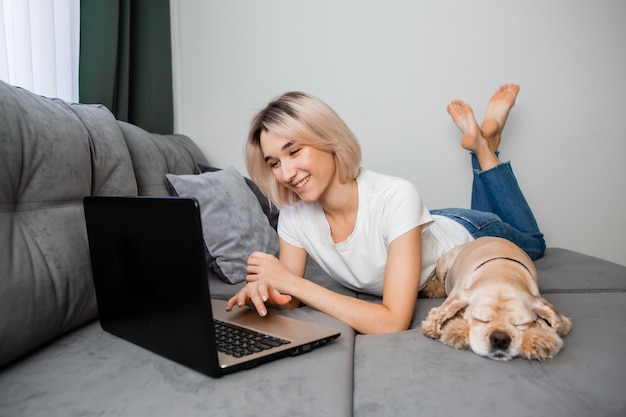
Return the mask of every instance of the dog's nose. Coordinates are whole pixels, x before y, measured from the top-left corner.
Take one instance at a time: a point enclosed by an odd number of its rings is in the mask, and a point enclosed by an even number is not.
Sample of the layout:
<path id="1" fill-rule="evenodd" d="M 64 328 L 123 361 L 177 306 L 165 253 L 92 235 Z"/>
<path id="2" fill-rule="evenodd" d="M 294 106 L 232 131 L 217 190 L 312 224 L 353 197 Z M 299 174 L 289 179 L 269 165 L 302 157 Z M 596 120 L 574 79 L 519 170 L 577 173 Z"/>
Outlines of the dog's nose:
<path id="1" fill-rule="evenodd" d="M 489 335 L 489 340 L 492 348 L 499 350 L 507 350 L 511 343 L 511 337 L 507 334 L 501 331 L 495 331 Z"/>

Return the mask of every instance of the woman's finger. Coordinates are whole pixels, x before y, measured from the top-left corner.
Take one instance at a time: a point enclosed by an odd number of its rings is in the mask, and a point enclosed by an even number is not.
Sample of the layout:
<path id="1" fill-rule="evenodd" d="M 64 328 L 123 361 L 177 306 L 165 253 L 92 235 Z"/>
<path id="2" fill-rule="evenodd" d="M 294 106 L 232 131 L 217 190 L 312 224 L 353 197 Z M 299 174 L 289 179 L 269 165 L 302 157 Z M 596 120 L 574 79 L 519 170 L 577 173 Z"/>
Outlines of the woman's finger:
<path id="1" fill-rule="evenodd" d="M 239 305 L 237 306 L 241 307 L 245 306 L 248 297 L 247 292 L 247 287 L 246 289 L 245 287 L 228 300 L 226 309 L 227 311 L 231 311 L 234 306 L 235 305 Z"/>
<path id="2" fill-rule="evenodd" d="M 248 285 L 249 289 L 250 300 L 260 316 L 264 316 L 268 313 L 264 303 L 268 300 L 268 288 L 266 284 L 261 282 L 259 283 L 253 283 Z"/>

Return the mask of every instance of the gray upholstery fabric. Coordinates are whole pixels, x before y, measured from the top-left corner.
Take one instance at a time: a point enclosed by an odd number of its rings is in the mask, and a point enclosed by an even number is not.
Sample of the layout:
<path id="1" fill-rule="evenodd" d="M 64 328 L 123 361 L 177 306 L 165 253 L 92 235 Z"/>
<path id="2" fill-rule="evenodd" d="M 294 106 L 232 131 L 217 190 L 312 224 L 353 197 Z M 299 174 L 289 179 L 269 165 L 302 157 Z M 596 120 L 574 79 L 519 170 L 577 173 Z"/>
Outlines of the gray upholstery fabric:
<path id="1" fill-rule="evenodd" d="M 593 292 L 600 291 L 605 292 L 617 291 L 626 292 L 626 279 L 623 266 L 595 257 L 579 253 L 577 256 L 572 256 L 572 251 L 560 248 L 548 248 L 544 257 L 536 262 L 539 275 L 539 289 L 544 294 L 557 292 Z M 623 279 L 615 279 L 621 275 Z"/>
<path id="2" fill-rule="evenodd" d="M 624 416 L 626 412 L 626 399 L 623 394 L 626 374 L 622 359 L 626 354 L 626 294 L 620 289 L 626 281 L 626 268 L 618 265 L 564 249 L 549 248 L 544 257 L 536 261 L 540 286 L 546 285 L 553 289 L 544 297 L 573 321 L 573 329 L 564 339 L 564 348 L 552 359 L 541 362 L 517 358 L 508 362 L 498 362 L 478 356 L 469 351 L 459 351 L 422 335 L 420 327 L 430 308 L 441 304 L 444 299 L 419 299 L 411 330 L 393 335 L 377 336 L 357 335 L 355 345 L 355 381 L 354 416 L 398 415 L 465 416 L 504 415 L 512 417 L 523 416 Z M 581 282 L 594 279 L 591 291 L 581 292 Z"/>
<path id="3" fill-rule="evenodd" d="M 261 415 L 282 416 L 350 416 L 352 412 L 352 361 L 354 333 L 348 326 L 311 309 L 304 308 L 281 313 L 289 316 L 338 328 L 342 333 L 341 337 L 324 347 L 302 355 L 286 358 L 217 379 L 213 379 L 172 362 L 102 331 L 97 323 L 78 329 L 21 361 L 4 369 L 0 375 L 0 415 L 7 416 L 133 416 L 167 417 L 174 416 L 257 416 Z"/>
<path id="4" fill-rule="evenodd" d="M 179 175 L 167 174 L 166 177 L 178 195 L 195 197 L 200 207 L 204 240 L 208 251 L 207 262 L 220 278 L 229 283 L 236 284 L 245 281 L 247 273 L 247 260 L 251 253 L 258 251 L 278 255 L 278 236 L 259 205 L 256 197 L 238 171 L 231 167 L 223 170 L 203 173 L 199 175 Z"/>
<path id="5" fill-rule="evenodd" d="M 279 210 L 276 206 L 272 204 L 268 197 L 264 195 L 262 191 L 258 187 L 251 179 L 244 177 L 246 183 L 257 199 L 272 228 L 277 229 Z M 222 169 L 219 168 L 207 166 L 203 164 L 197 164 L 197 166 L 199 173 L 220 171 Z"/>
<path id="6" fill-rule="evenodd" d="M 96 313 L 81 199 L 87 194 L 136 193 L 136 188 L 129 156 L 115 119 L 105 108 L 97 106 L 71 105 L 59 100 L 47 99 L 0 82 L 0 203 L 0 366 L 46 341 L 95 317 Z"/>
<path id="7" fill-rule="evenodd" d="M 197 169 L 196 163 L 208 164 L 206 158 L 197 145 L 184 135 L 162 135 L 149 133 L 138 127 L 120 120 L 119 124 L 125 136 L 135 172 L 139 195 L 146 195 L 165 196 L 170 194 L 165 179 L 166 173 L 172 173 L 180 175 L 187 174 L 195 174 Z"/>
<path id="8" fill-rule="evenodd" d="M 487 415 L 588 417 L 593 416 L 623 416 L 626 409 L 626 400 L 623 394 L 626 371 L 620 359 L 626 352 L 626 327 L 621 322 L 626 315 L 626 305 L 623 293 L 595 293 L 591 294 L 548 294 L 546 298 L 571 317 L 575 327 L 565 339 L 564 349 L 554 358 L 543 362 L 515 359 L 509 362 L 498 362 L 480 357 L 469 351 L 459 351 L 421 335 L 419 324 L 430 308 L 439 304 L 438 300 L 420 300 L 412 330 L 389 336 L 357 336 L 355 354 L 355 415 L 362 416 L 394 415 L 399 416 L 417 415 L 438 416 L 483 416 Z"/>

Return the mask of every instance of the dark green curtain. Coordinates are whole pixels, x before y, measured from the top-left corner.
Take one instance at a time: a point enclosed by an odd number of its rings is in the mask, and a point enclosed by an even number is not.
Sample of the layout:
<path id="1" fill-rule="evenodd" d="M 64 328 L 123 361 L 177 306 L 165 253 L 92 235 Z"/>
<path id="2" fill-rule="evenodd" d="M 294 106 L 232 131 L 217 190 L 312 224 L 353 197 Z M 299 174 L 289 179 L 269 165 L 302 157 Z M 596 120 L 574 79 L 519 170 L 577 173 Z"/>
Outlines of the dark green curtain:
<path id="1" fill-rule="evenodd" d="M 169 0 L 81 0 L 80 11 L 79 102 L 84 103 L 100 103 L 109 108 L 118 119 L 137 125 L 153 133 L 169 134 L 173 132 L 173 106 Z"/>

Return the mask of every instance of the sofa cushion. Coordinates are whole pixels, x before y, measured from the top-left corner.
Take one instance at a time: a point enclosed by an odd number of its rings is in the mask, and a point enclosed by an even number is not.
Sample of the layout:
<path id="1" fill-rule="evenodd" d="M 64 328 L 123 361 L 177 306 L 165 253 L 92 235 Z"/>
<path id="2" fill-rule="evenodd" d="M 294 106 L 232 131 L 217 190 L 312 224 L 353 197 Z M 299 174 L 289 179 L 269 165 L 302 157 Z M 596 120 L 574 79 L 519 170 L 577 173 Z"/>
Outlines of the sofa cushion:
<path id="1" fill-rule="evenodd" d="M 229 283 L 236 284 L 245 281 L 246 275 L 247 259 L 252 252 L 259 251 L 278 255 L 278 237 L 276 232 L 270 225 L 255 196 L 246 184 L 243 178 L 235 168 L 231 167 L 220 171 L 208 172 L 198 175 L 180 175 L 166 174 L 167 179 L 176 193 L 181 196 L 191 196 L 197 199 L 200 206 L 204 238 L 207 251 L 207 262 L 220 278 Z"/>
<path id="2" fill-rule="evenodd" d="M 623 266 L 599 258 L 562 248 L 548 248 L 543 257 L 534 262 L 538 271 L 538 282 L 540 291 L 544 294 L 559 292 L 584 292 L 607 291 L 626 291 L 626 270 Z"/>
<path id="3" fill-rule="evenodd" d="M 0 374 L 0 414 L 4 416 L 142 416 L 159 417 L 182 416 L 252 416 L 263 414 L 282 416 L 352 416 L 354 332 L 350 327 L 339 321 L 309 308 L 281 311 L 280 314 L 337 328 L 341 331 L 341 337 L 324 347 L 302 355 L 282 359 L 217 379 L 213 379 L 104 332 L 97 323 L 83 327 L 36 352 L 27 358 L 4 369 Z"/>
<path id="4" fill-rule="evenodd" d="M 429 415 L 482 417 L 486 415 L 527 416 L 570 416 L 575 417 L 623 415 L 626 405 L 623 389 L 626 378 L 626 368 L 619 363 L 626 353 L 626 327 L 622 323 L 626 313 L 625 293 L 608 292 L 585 294 L 550 294 L 545 297 L 573 320 L 574 328 L 564 339 L 564 347 L 554 358 L 541 362 L 518 358 L 504 363 L 479 356 L 468 350 L 458 350 L 421 335 L 420 324 L 430 308 L 441 304 L 442 299 L 419 299 L 412 330 L 391 335 L 377 336 L 357 335 L 355 345 L 355 416 L 406 415 Z"/>
<path id="5" fill-rule="evenodd" d="M 432 307 L 441 305 L 444 299 L 418 299 L 411 330 L 390 335 L 357 335 L 355 343 L 355 416 L 404 415 L 416 414 L 451 416 L 460 415 L 472 417 L 499 414 L 510 416 L 612 416 L 623 415 L 626 405 L 623 389 L 626 378 L 626 368 L 619 362 L 626 354 L 626 304 L 624 291 L 614 289 L 626 279 L 626 268 L 569 250 L 549 249 L 540 261 L 539 281 L 558 277 L 562 293 L 553 291 L 544 296 L 563 314 L 572 319 L 573 329 L 563 338 L 564 347 L 555 357 L 542 362 L 520 358 L 502 362 L 481 357 L 468 350 L 457 350 L 421 334 L 421 322 Z M 599 291 L 592 281 L 587 282 L 591 288 L 586 294 L 582 289 L 583 277 L 590 277 L 597 276 L 608 289 Z M 577 269 L 568 271 L 567 264 L 575 265 Z"/>
<path id="6" fill-rule="evenodd" d="M 0 198 L 0 347 L 0 366 L 58 335 L 96 317 L 96 309 L 82 205 L 83 196 L 91 194 L 107 195 L 136 193 L 136 185 L 130 158 L 121 132 L 113 115 L 104 106 L 69 104 L 60 100 L 45 98 L 20 88 L 0 82 Z"/>
<path id="7" fill-rule="evenodd" d="M 130 154 L 135 172 L 139 195 L 167 196 L 169 192 L 165 177 L 166 173 L 179 174 L 196 174 L 196 163 L 207 163 L 206 158 L 196 144 L 186 136 L 178 134 L 170 135 L 163 135 L 150 133 L 139 127 L 119 120 L 119 125 L 124 135 Z"/>

